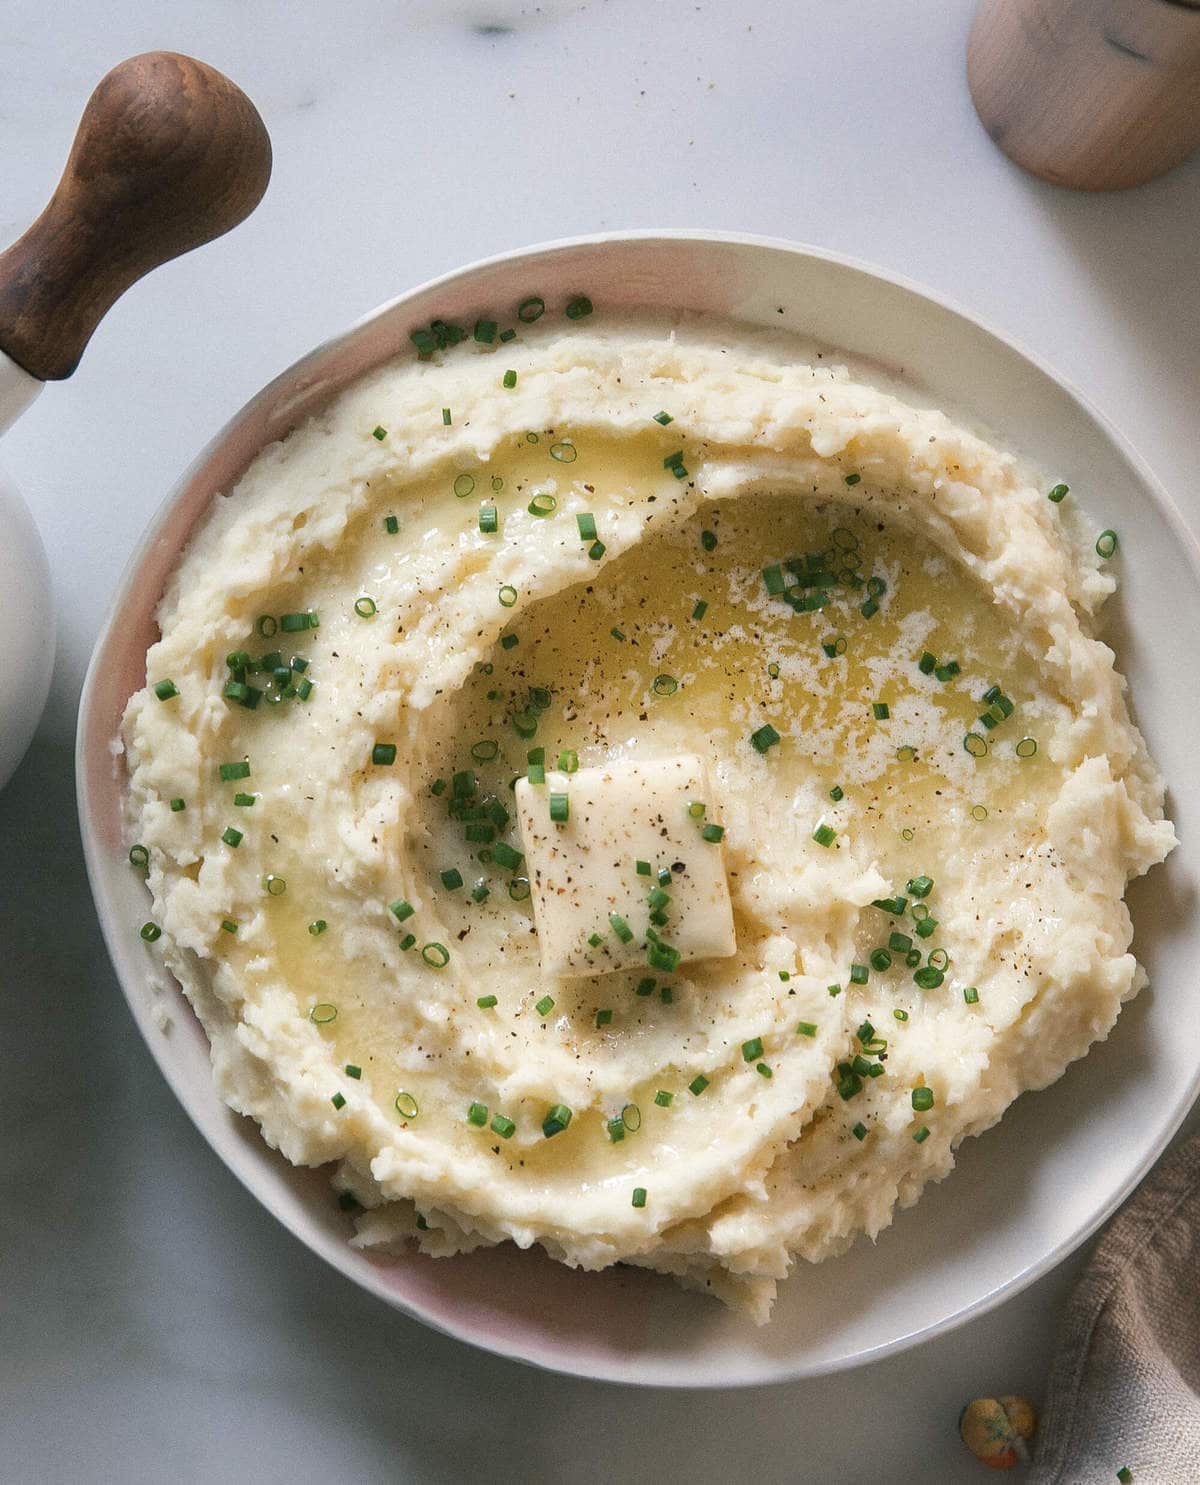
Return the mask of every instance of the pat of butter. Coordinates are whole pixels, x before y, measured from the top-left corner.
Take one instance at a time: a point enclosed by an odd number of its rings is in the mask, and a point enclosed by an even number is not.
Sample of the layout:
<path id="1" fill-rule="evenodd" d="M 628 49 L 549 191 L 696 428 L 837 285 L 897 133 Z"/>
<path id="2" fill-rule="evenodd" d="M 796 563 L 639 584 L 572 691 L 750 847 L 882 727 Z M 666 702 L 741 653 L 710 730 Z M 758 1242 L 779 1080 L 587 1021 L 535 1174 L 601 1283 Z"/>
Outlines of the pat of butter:
<path id="1" fill-rule="evenodd" d="M 680 961 L 728 956 L 737 949 L 721 842 L 704 840 L 701 827 L 716 814 L 703 762 L 697 755 L 685 755 L 581 769 L 572 774 L 548 771 L 544 785 L 518 780 L 515 795 L 544 972 L 564 976 L 588 976 L 637 967 L 663 972 L 677 950 Z M 560 824 L 551 819 L 551 795 L 567 796 L 568 819 Z M 655 942 L 647 934 L 656 934 L 667 947 L 657 965 L 650 961 Z M 691 817 L 688 807 L 696 800 L 708 805 L 706 820 Z M 653 892 L 668 894 L 669 902 L 656 907 L 648 900 Z M 651 874 L 638 873 L 637 862 L 649 863 Z M 670 881 L 660 886 L 658 872 L 667 869 Z M 666 919 L 657 925 L 650 922 L 654 910 Z"/>

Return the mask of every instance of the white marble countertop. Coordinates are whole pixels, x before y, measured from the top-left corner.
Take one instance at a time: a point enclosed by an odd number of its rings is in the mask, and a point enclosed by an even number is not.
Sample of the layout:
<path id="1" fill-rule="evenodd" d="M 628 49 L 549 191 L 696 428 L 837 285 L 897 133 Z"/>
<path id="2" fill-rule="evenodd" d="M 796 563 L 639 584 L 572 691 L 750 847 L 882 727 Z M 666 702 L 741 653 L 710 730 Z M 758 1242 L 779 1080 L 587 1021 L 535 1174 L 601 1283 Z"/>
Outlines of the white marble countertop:
<path id="1" fill-rule="evenodd" d="M 29 497 L 49 549 L 63 622 L 51 700 L 35 750 L 0 801 L 0 843 L 7 869 L 0 914 L 0 1476 L 10 1481 L 511 1481 L 979 1479 L 954 1432 L 960 1403 L 990 1389 L 1040 1394 L 1056 1318 L 1078 1258 L 986 1318 L 885 1364 L 803 1385 L 703 1395 L 641 1392 L 547 1376 L 456 1345 L 379 1306 L 305 1252 L 235 1183 L 185 1120 L 138 1039 L 105 958 L 83 873 L 74 822 L 71 752 L 76 699 L 91 644 L 126 556 L 161 496 L 196 449 L 259 385 L 319 339 L 407 285 L 480 255 L 540 239 L 616 227 L 707 226 L 788 236 L 869 258 L 932 286 L 1047 356 L 1128 433 L 1198 525 L 1196 396 L 1200 380 L 1200 160 L 1155 184 L 1110 200 L 1067 195 L 1024 178 L 991 147 L 970 111 L 962 59 L 972 0 L 916 5 L 894 0 L 589 0 L 300 0 L 194 0 L 186 7 L 150 0 L 9 0 L 0 19 L 0 244 L 20 234 L 58 176 L 82 102 L 101 73 L 124 56 L 159 46 L 191 52 L 226 70 L 257 100 L 275 140 L 275 178 L 259 213 L 233 235 L 156 273 L 114 308 L 71 382 L 51 388 L 6 439 L 2 457 Z"/>

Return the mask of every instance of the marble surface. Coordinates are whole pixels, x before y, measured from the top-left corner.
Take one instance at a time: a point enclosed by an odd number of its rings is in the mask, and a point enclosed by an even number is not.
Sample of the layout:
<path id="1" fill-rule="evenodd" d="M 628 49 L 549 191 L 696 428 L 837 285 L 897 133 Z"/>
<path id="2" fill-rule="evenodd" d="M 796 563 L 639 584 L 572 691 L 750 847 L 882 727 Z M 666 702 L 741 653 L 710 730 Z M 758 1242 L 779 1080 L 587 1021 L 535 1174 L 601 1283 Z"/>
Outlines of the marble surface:
<path id="1" fill-rule="evenodd" d="M 440 1338 L 377 1305 L 305 1252 L 228 1176 L 177 1108 L 135 1033 L 105 959 L 82 868 L 74 822 L 71 750 L 76 700 L 89 650 L 125 557 L 161 496 L 197 447 L 258 386 L 314 342 L 405 286 L 479 255 L 556 235 L 630 226 L 706 226 L 779 234 L 870 258 L 931 285 L 1044 354 L 1127 431 L 1199 526 L 1195 392 L 1200 383 L 1199 160 L 1152 185 L 1110 200 L 1067 195 L 1024 178 L 977 129 L 962 74 L 970 0 L 919 6 L 886 0 L 743 0 L 737 5 L 647 0 L 388 0 L 195 0 L 185 8 L 155 0 L 8 0 L 0 17 L 0 243 L 24 230 L 59 172 L 81 104 L 100 73 L 123 56 L 158 46 L 191 52 L 227 70 L 258 102 L 276 143 L 275 181 L 256 217 L 230 237 L 157 273 L 116 305 L 71 382 L 50 389 L 5 440 L 3 459 L 26 491 L 47 542 L 63 621 L 51 699 L 34 751 L 0 802 L 0 1130 L 0 1477 L 14 1481 L 495 1481 L 690 1480 L 740 1475 L 762 1482 L 979 1478 L 954 1435 L 960 1403 L 980 1391 L 1041 1391 L 1055 1323 L 1078 1257 L 990 1316 L 888 1363 L 803 1385 L 702 1395 L 634 1391 L 542 1375 Z"/>

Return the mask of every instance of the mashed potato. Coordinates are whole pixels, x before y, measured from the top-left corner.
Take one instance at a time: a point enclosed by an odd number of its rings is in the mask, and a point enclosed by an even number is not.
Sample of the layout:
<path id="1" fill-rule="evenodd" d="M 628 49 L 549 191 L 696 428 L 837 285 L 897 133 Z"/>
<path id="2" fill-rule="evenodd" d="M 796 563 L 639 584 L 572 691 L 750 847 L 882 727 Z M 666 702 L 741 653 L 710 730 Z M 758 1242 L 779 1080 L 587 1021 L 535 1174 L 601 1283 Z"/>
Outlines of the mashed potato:
<path id="1" fill-rule="evenodd" d="M 576 324 L 551 314 L 507 343 L 470 340 L 380 369 L 259 458 L 200 525 L 160 604 L 161 635 L 124 720 L 132 838 L 146 848 L 161 951 L 206 1026 L 219 1094 L 296 1164 L 330 1164 L 359 1245 L 447 1254 L 510 1239 L 586 1269 L 627 1261 L 672 1274 L 762 1318 L 795 1257 L 818 1261 L 881 1229 L 1023 1090 L 1045 1086 L 1107 1032 L 1144 977 L 1131 954 L 1124 886 L 1172 849 L 1162 791 L 1093 618 L 1114 583 L 1072 496 L 1057 504 L 1017 461 L 943 415 L 856 380 L 800 344 L 703 323 Z M 689 781 L 664 794 L 671 759 Z M 578 891 L 546 887 L 558 868 Z"/>

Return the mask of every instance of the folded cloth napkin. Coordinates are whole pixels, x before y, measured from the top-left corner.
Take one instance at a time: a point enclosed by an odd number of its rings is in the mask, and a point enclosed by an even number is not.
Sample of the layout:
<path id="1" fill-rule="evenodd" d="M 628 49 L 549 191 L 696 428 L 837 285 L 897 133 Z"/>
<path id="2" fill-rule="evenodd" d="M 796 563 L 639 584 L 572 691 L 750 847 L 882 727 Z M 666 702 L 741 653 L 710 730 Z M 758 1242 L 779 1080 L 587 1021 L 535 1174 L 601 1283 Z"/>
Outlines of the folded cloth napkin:
<path id="1" fill-rule="evenodd" d="M 1069 1302 L 1048 1384 L 1029 1485 L 1111 1485 L 1125 1468 L 1136 1485 L 1195 1485 L 1200 1479 L 1200 1134 L 1187 1139 L 1159 1165 L 1104 1233 Z"/>

